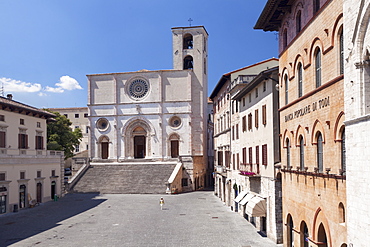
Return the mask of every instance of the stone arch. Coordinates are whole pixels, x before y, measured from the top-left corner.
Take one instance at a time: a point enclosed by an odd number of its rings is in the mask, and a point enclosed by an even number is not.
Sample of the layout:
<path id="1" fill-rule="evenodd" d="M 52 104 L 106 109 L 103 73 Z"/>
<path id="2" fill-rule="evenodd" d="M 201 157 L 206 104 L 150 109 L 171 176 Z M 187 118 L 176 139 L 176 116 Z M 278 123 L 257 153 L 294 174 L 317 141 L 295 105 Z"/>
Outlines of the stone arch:
<path id="1" fill-rule="evenodd" d="M 332 246 L 331 235 L 328 221 L 324 213 L 321 209 L 320 207 L 315 211 L 312 228 L 311 233 L 312 231 L 312 237 L 315 242 L 319 242 L 319 238 L 320 230 L 324 229 L 327 239 L 327 246 Z"/>
<path id="2" fill-rule="evenodd" d="M 152 139 L 155 134 L 154 129 L 149 121 L 142 117 L 134 117 L 128 121 L 123 127 L 122 131 L 122 135 L 124 140 L 124 152 L 126 157 L 131 158 L 135 157 L 135 137 L 141 136 L 146 139 L 144 139 L 144 158 L 151 156 L 151 151 Z"/>
<path id="3" fill-rule="evenodd" d="M 294 61 L 293 68 L 293 74 L 291 79 L 295 78 L 297 74 L 297 68 L 299 63 L 303 64 L 302 65 L 302 69 L 304 70 L 305 68 L 305 64 L 303 56 L 301 54 L 297 54 Z"/>
<path id="4" fill-rule="evenodd" d="M 282 137 L 282 147 L 285 148 L 286 148 L 286 140 L 288 139 L 290 140 L 290 144 L 292 143 L 293 137 L 290 132 L 286 129 L 284 132 L 283 136 Z"/>
<path id="5" fill-rule="evenodd" d="M 289 72 L 287 68 L 285 67 L 284 67 L 280 75 L 280 88 L 283 88 L 283 86 L 285 91 L 285 77 L 289 78 L 288 79 L 288 84 L 290 80 Z"/>
<path id="6" fill-rule="evenodd" d="M 309 243 L 308 241 L 309 233 L 307 224 L 303 219 L 300 224 L 300 244 L 299 246 L 306 247 L 310 246 L 307 244 Z"/>
<path id="7" fill-rule="evenodd" d="M 336 38 L 338 35 L 340 31 L 343 27 L 343 13 L 339 14 L 334 23 L 333 27 L 333 31 L 331 37 L 331 41 L 333 47 L 336 43 L 337 38 Z"/>
<path id="8" fill-rule="evenodd" d="M 335 142 L 339 141 L 343 138 L 341 136 L 345 126 L 344 125 L 344 120 L 345 116 L 343 111 L 341 111 L 338 115 L 335 122 L 334 127 L 334 138 Z"/>
<path id="9" fill-rule="evenodd" d="M 326 137 L 324 129 L 322 123 L 318 120 L 316 119 L 314 123 L 312 128 L 311 139 L 311 144 L 316 144 L 316 136 L 318 132 L 321 132 L 323 139 L 323 143 L 325 143 L 326 139 Z"/>
<path id="10" fill-rule="evenodd" d="M 306 135 L 304 131 L 304 128 L 300 125 L 298 125 L 295 136 L 295 146 L 299 146 L 300 145 L 299 142 L 299 136 L 303 135 L 302 136 L 304 141 L 305 146 L 306 144 Z"/>
<path id="11" fill-rule="evenodd" d="M 183 49 L 193 49 L 193 35 L 189 33 L 187 33 L 183 35 Z"/>
<path id="12" fill-rule="evenodd" d="M 312 64 L 314 59 L 315 53 L 318 47 L 320 49 L 322 54 L 323 54 L 324 49 L 324 45 L 321 39 L 317 37 L 312 41 L 309 52 L 309 64 L 306 65 L 308 66 Z M 304 68 L 306 68 L 305 66 Z"/>
<path id="13" fill-rule="evenodd" d="M 185 70 L 189 69 L 193 69 L 194 67 L 193 61 L 193 57 L 189 55 L 185 57 L 183 61 L 183 69 Z"/>

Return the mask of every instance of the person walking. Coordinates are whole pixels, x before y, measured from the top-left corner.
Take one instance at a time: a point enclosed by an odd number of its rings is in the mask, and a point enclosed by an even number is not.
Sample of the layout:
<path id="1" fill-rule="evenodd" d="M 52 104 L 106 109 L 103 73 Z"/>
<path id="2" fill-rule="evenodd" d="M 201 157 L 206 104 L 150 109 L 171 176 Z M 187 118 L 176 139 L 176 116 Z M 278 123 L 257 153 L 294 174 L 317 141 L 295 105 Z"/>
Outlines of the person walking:
<path id="1" fill-rule="evenodd" d="M 164 201 L 163 197 L 161 197 L 159 202 L 160 204 L 161 210 L 163 210 L 163 206 L 165 202 Z"/>

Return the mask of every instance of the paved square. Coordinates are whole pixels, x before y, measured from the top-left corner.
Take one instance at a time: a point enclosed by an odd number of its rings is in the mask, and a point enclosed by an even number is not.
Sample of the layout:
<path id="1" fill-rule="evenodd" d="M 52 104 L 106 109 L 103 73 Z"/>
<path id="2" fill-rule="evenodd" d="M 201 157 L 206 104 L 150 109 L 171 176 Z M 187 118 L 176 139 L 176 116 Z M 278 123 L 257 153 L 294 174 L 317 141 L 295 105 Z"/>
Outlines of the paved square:
<path id="1" fill-rule="evenodd" d="M 104 195 L 92 194 L 68 194 L 57 202 L 48 202 L 34 208 L 23 210 L 17 213 L 11 213 L 0 216 L 0 246 L 7 246 L 156 246 L 235 246 L 268 247 L 277 246 L 270 239 L 261 237 L 253 226 L 239 215 L 231 211 L 210 191 L 203 191 L 176 195 L 130 194 L 108 194 Z M 159 200 L 162 195 L 164 197 L 165 203 L 163 210 L 160 210 Z"/>

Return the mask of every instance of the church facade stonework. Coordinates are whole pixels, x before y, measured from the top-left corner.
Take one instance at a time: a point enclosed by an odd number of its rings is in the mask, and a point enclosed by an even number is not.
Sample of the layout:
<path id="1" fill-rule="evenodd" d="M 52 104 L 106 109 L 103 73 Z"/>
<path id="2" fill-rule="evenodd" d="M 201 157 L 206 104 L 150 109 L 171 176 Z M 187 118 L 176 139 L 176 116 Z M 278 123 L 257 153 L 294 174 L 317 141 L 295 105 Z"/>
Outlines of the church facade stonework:
<path id="1" fill-rule="evenodd" d="M 126 162 L 155 163 L 173 163 L 180 164 L 185 172 L 180 176 L 182 180 L 182 188 L 175 188 L 179 191 L 193 190 L 204 186 L 207 163 L 207 89 L 207 63 L 208 56 L 207 45 L 208 35 L 204 27 L 200 26 L 172 28 L 173 42 L 173 70 L 144 71 L 88 75 L 88 103 L 90 127 L 90 156 L 93 164 L 121 164 Z"/>

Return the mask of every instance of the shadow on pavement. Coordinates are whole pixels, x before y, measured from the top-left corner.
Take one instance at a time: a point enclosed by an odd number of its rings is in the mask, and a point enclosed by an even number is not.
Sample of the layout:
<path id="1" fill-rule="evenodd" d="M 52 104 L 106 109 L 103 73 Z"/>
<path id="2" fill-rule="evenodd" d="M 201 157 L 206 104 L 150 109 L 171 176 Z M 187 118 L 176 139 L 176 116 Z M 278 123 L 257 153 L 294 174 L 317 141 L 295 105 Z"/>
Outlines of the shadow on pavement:
<path id="1" fill-rule="evenodd" d="M 67 194 L 65 197 L 61 198 L 56 202 L 50 201 L 33 208 L 28 208 L 15 213 L 10 213 L 0 216 L 0 246 L 8 246 L 10 245 L 48 230 L 60 225 L 60 222 L 93 208 L 107 200 L 105 199 L 96 199 L 94 198 L 100 194 L 97 193 L 88 193 L 84 194 Z"/>

